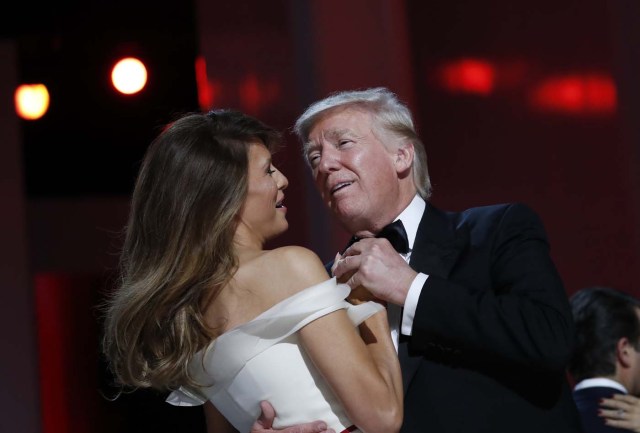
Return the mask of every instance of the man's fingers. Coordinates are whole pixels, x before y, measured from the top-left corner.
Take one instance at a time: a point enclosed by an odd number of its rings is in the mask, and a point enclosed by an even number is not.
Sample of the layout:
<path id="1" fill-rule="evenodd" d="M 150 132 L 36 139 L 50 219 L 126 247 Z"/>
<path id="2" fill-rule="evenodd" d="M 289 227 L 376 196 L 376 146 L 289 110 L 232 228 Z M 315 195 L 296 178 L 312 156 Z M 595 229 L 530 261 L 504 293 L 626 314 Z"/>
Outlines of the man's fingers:
<path id="1" fill-rule="evenodd" d="M 359 268 L 360 264 L 360 256 L 343 256 L 343 258 L 338 261 L 333 270 L 335 276 L 339 278 L 346 274 L 355 270 Z"/>
<path id="2" fill-rule="evenodd" d="M 315 422 L 314 430 L 309 433 L 336 433 L 334 429 L 329 429 L 326 423 L 322 422 Z"/>
<path id="3" fill-rule="evenodd" d="M 276 429 L 271 429 L 276 415 L 273 406 L 267 401 L 260 401 L 261 414 L 259 418 L 258 418 L 251 431 L 253 433 L 273 433 L 277 432 L 286 433 L 335 433 L 334 429 L 328 429 L 326 423 L 322 421 L 317 421 L 305 424 L 293 426 L 282 430 Z"/>
<path id="4" fill-rule="evenodd" d="M 339 278 L 341 277 L 344 272 L 343 270 L 344 266 L 343 264 L 345 260 L 344 258 L 336 260 L 333 265 L 332 270 L 333 275 Z"/>
<path id="5" fill-rule="evenodd" d="M 335 276 L 335 270 L 339 262 L 342 258 L 341 254 L 338 252 L 335 257 L 331 268 L 331 275 L 334 276 Z"/>
<path id="6" fill-rule="evenodd" d="M 310 424 L 310 429 L 305 429 L 299 432 L 302 433 L 316 433 L 333 432 L 333 430 L 327 430 L 327 424 L 323 422 L 319 421 L 317 421 Z"/>
<path id="7" fill-rule="evenodd" d="M 265 401 L 260 401 L 260 407 L 262 412 L 257 422 L 266 429 L 271 429 L 272 425 L 275 418 L 275 410 L 269 402 Z"/>
<path id="8" fill-rule="evenodd" d="M 327 423 L 320 421 L 316 421 L 311 423 L 300 425 L 295 426 L 287 428 L 281 431 L 281 433 L 335 433 L 334 429 L 327 429 Z"/>
<path id="9" fill-rule="evenodd" d="M 361 285 L 360 277 L 359 276 L 360 272 L 356 272 L 347 280 L 346 284 L 353 290 Z"/>

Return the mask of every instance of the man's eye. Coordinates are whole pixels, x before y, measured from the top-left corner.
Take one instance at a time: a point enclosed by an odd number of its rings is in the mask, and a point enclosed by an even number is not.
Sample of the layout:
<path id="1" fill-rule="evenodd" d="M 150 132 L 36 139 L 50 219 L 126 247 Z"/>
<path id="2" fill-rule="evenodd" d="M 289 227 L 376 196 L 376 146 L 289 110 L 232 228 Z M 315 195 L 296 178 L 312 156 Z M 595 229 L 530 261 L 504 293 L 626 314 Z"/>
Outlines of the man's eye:
<path id="1" fill-rule="evenodd" d="M 276 170 L 274 168 L 270 168 L 267 170 L 267 174 L 269 175 L 273 175 L 271 174 L 275 173 Z"/>
<path id="2" fill-rule="evenodd" d="M 338 142 L 339 146 L 342 146 L 351 142 L 351 140 L 341 140 Z"/>

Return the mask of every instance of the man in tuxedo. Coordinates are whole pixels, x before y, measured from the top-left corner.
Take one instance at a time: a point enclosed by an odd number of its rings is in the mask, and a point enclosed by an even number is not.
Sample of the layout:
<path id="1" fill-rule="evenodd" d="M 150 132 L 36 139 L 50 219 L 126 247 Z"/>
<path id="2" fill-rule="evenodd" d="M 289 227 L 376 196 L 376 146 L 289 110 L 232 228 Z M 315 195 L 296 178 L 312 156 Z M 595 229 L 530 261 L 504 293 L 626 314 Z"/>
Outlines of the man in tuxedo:
<path id="1" fill-rule="evenodd" d="M 589 287 L 576 292 L 570 299 L 576 329 L 577 341 L 573 355 L 569 364 L 569 371 L 577 383 L 574 388 L 573 396 L 580 414 L 585 433 L 613 433 L 625 431 L 636 431 L 639 425 L 640 401 L 637 397 L 640 393 L 640 301 L 626 294 L 607 287 Z"/>
<path id="2" fill-rule="evenodd" d="M 334 216 L 353 237 L 351 243 L 333 265 L 334 275 L 354 288 L 352 296 L 366 299 L 372 296 L 386 303 L 393 336 L 397 343 L 405 392 L 403 433 L 428 432 L 547 433 L 580 431 L 578 416 L 564 372 L 574 341 L 573 323 L 563 284 L 549 255 L 549 244 L 540 218 L 524 204 L 502 204 L 469 209 L 462 212 L 445 212 L 429 203 L 431 191 L 425 150 L 416 133 L 410 111 L 393 93 L 384 88 L 336 93 L 311 105 L 294 125 L 319 193 Z M 296 432 L 312 432 L 308 426 L 296 426 Z"/>

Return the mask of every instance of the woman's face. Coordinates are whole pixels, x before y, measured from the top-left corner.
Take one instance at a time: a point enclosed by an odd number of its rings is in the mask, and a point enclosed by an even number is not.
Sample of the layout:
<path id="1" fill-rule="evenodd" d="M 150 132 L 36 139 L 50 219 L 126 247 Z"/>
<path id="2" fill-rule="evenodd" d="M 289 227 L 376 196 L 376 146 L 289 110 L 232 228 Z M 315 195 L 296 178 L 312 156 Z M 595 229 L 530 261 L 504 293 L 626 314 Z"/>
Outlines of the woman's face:
<path id="1" fill-rule="evenodd" d="M 249 236 L 262 243 L 284 232 L 289 227 L 286 218 L 286 208 L 283 204 L 284 196 L 283 190 L 288 186 L 288 180 L 282 173 L 273 166 L 269 150 L 261 142 L 256 142 L 250 145 L 248 155 L 248 185 L 246 198 L 240 213 L 240 222 L 248 231 Z"/>

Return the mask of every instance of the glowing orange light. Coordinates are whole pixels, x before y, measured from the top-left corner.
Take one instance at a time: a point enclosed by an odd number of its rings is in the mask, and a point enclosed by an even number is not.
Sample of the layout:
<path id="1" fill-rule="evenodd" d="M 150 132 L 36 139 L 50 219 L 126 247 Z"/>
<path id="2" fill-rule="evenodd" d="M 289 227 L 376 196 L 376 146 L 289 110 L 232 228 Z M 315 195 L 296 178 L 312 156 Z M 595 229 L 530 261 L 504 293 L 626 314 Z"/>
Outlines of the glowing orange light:
<path id="1" fill-rule="evenodd" d="M 577 115 L 599 115 L 612 113 L 616 110 L 617 102 L 617 91 L 614 81 L 610 76 L 601 74 L 574 74 L 548 78 L 541 83 L 531 92 L 530 103 L 534 108 L 545 111 Z"/>
<path id="2" fill-rule="evenodd" d="M 485 96 L 490 94 L 494 90 L 496 73 L 495 68 L 490 62 L 478 59 L 465 58 L 444 65 L 440 70 L 439 77 L 441 85 L 448 91 L 458 93 L 467 93 Z"/>
<path id="3" fill-rule="evenodd" d="M 35 120 L 41 118 L 48 110 L 50 100 L 49 93 L 45 85 L 41 84 L 22 84 L 16 90 L 14 96 L 16 112 L 21 118 L 28 120 Z"/>
<path id="4" fill-rule="evenodd" d="M 127 94 L 133 94 L 138 92 L 143 89 L 147 81 L 147 71 L 143 63 L 139 60 L 135 58 L 129 57 L 118 61 L 112 70 L 111 79 L 115 88 L 122 93 Z"/>

